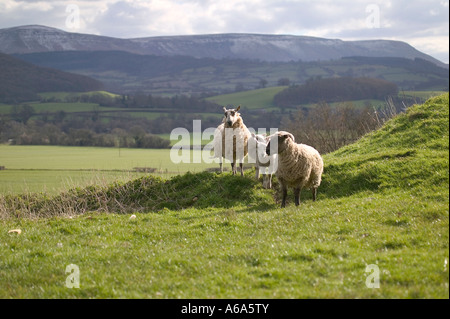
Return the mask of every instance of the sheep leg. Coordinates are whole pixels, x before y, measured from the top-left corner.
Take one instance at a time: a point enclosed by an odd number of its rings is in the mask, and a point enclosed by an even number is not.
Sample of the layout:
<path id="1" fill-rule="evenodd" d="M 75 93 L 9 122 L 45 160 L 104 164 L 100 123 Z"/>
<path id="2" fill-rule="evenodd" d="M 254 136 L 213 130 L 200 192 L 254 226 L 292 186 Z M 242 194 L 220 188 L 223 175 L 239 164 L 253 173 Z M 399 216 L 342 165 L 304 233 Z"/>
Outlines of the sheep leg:
<path id="1" fill-rule="evenodd" d="M 223 164 L 221 159 L 219 163 L 220 169 L 220 173 L 223 173 Z"/>
<path id="2" fill-rule="evenodd" d="M 236 167 L 234 162 L 231 163 L 232 171 L 232 175 L 235 175 L 236 173 Z"/>
<path id="3" fill-rule="evenodd" d="M 255 166 L 255 176 L 256 180 L 259 180 L 260 174 L 260 170 L 258 166 Z"/>
<path id="4" fill-rule="evenodd" d="M 282 191 L 282 199 L 281 208 L 284 208 L 286 205 L 287 191 L 287 187 L 283 184 L 281 185 Z"/>
<path id="5" fill-rule="evenodd" d="M 270 180 L 271 176 L 270 174 L 263 174 L 263 188 L 268 189 L 272 188 L 272 181 Z"/>
<path id="6" fill-rule="evenodd" d="M 267 185 L 267 177 L 266 177 L 267 175 L 263 173 L 262 176 L 263 181 L 262 184 L 263 188 L 267 189 L 268 188 Z"/>
<path id="7" fill-rule="evenodd" d="M 312 188 L 311 191 L 312 189 L 312 193 L 313 201 L 316 201 L 317 193 L 317 188 Z"/>
<path id="8" fill-rule="evenodd" d="M 299 188 L 295 188 L 294 191 L 295 205 L 298 206 L 299 206 L 300 202 L 300 193 L 301 189 Z"/>
<path id="9" fill-rule="evenodd" d="M 242 176 L 244 176 L 243 169 L 243 164 L 241 161 L 239 164 L 241 175 Z"/>

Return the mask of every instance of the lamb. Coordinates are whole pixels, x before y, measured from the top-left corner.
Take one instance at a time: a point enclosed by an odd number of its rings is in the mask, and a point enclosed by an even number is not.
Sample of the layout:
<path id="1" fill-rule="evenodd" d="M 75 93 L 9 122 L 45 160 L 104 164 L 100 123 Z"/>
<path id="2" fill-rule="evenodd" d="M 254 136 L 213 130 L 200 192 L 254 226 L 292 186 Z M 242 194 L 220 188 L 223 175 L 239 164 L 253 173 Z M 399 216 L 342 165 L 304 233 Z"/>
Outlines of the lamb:
<path id="1" fill-rule="evenodd" d="M 240 105 L 235 109 L 227 109 L 223 106 L 224 116 L 222 123 L 217 128 L 214 135 L 214 157 L 219 158 L 220 170 L 222 173 L 223 171 L 222 157 L 230 161 L 231 161 L 232 173 L 234 176 L 237 172 L 236 162 L 239 162 L 241 176 L 243 176 L 243 162 L 248 153 L 248 139 L 252 135 L 244 123 L 242 118 L 238 112 L 240 109 Z"/>
<path id="2" fill-rule="evenodd" d="M 295 143 L 295 139 L 292 134 L 284 131 L 280 131 L 270 136 L 266 151 L 267 154 L 278 153 L 278 167 L 276 174 L 281 186 L 282 194 L 282 200 L 281 207 L 286 207 L 287 187 L 294 187 L 295 206 L 300 205 L 300 193 L 303 187 L 310 188 L 312 191 L 313 201 L 315 201 L 317 196 L 317 189 L 321 182 L 321 178 L 323 171 L 323 159 L 317 150 L 310 146 L 303 144 L 299 144 Z"/>
<path id="3" fill-rule="evenodd" d="M 258 181 L 261 172 L 263 176 L 263 188 L 269 189 L 272 188 L 272 176 L 274 172 L 276 172 L 278 164 L 277 154 L 270 155 L 270 156 L 266 154 L 266 149 L 268 141 L 267 137 L 260 134 L 256 134 L 252 133 L 249 142 L 249 156 L 254 157 L 255 161 L 255 176 Z"/>

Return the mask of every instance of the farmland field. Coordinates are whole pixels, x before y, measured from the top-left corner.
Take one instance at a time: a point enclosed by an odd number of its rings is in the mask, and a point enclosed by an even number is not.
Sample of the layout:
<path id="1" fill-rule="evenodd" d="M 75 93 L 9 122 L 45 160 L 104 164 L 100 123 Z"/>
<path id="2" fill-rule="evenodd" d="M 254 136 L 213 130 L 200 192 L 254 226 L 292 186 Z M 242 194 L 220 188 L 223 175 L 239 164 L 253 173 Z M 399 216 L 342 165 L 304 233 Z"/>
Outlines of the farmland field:
<path id="1" fill-rule="evenodd" d="M 100 106 L 96 103 L 66 102 L 47 102 L 43 103 L 37 102 L 28 103 L 36 112 L 35 117 L 43 115 L 50 115 L 62 111 L 68 114 L 73 113 L 98 113 L 102 116 L 111 116 L 132 117 L 154 119 L 163 115 L 167 115 L 179 112 L 179 110 L 173 109 L 131 108 L 111 107 Z M 287 87 L 283 86 L 277 86 L 234 93 L 219 95 L 206 98 L 207 101 L 211 101 L 223 106 L 232 105 L 236 106 L 241 105 L 244 110 L 254 110 L 263 109 L 267 111 L 274 111 L 279 112 L 280 108 L 274 106 L 273 101 L 274 96 Z M 424 100 L 437 95 L 446 93 L 442 91 L 400 91 L 399 97 L 407 97 L 419 100 Z M 347 101 L 356 106 L 363 106 L 368 103 L 377 106 L 385 104 L 385 100 L 379 100 L 367 99 L 369 100 Z M 64 98 L 74 93 L 55 92 L 51 93 L 42 93 L 41 96 L 48 98 Z M 13 105 L 0 103 L 0 115 L 6 115 L 10 113 Z M 215 112 L 192 113 L 194 115 L 201 116 L 212 116 L 220 119 L 222 112 Z M 111 97 L 111 93 L 101 91 L 100 93 Z M 313 107 L 313 104 L 307 104 L 306 107 Z M 331 105 L 342 104 L 340 103 L 331 103 Z"/>
<path id="2" fill-rule="evenodd" d="M 240 105 L 243 107 L 250 109 L 258 109 L 262 108 L 267 109 L 279 109 L 274 107 L 273 102 L 273 97 L 278 93 L 288 87 L 282 86 L 278 87 L 273 87 L 235 93 L 221 95 L 207 98 L 207 100 L 217 103 L 221 105 L 226 106 L 229 104 L 236 106 Z"/>
<path id="3" fill-rule="evenodd" d="M 175 164 L 170 160 L 170 149 L 145 149 L 78 147 L 50 146 L 18 146 L 0 145 L 0 166 L 5 166 L 5 170 L 0 171 L 0 193 L 40 192 L 45 191 L 52 193 L 56 193 L 69 187 L 86 185 L 96 183 L 107 183 L 117 180 L 128 180 L 142 176 L 149 173 L 136 172 L 135 167 L 156 169 L 155 175 L 166 177 L 184 173 L 188 171 L 198 172 L 210 167 L 217 167 L 217 164 L 195 163 L 183 163 Z M 199 151 L 194 151 L 193 156 L 198 156 Z"/>

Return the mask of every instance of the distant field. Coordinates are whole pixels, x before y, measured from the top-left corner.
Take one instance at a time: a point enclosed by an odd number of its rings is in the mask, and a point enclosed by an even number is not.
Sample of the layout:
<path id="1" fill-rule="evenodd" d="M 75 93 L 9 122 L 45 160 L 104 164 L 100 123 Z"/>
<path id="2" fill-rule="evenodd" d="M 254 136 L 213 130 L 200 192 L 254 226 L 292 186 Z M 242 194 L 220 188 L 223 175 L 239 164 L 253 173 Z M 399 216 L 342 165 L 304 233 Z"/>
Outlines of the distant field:
<path id="1" fill-rule="evenodd" d="M 173 113 L 174 109 L 153 109 L 133 108 L 103 107 L 96 103 L 56 102 L 48 102 L 44 103 L 34 102 L 29 103 L 38 114 L 47 113 L 55 113 L 61 111 L 68 113 L 85 112 L 98 112 L 105 116 L 125 116 L 154 119 L 160 116 Z M 242 108 L 251 110 L 260 109 L 272 110 L 276 111 L 280 109 L 273 105 L 273 97 L 278 93 L 288 87 L 284 86 L 278 86 L 233 93 L 214 96 L 205 99 L 211 101 L 223 106 L 232 105 L 236 106 L 241 105 Z M 423 100 L 445 93 L 444 91 L 400 91 L 399 97 L 417 98 Z M 111 96 L 116 96 L 112 93 L 100 91 L 100 92 L 77 93 L 61 92 L 41 93 L 41 97 L 63 99 L 71 95 L 90 94 L 99 93 Z M 386 102 L 382 100 L 378 100 L 368 99 L 369 100 L 347 101 L 356 106 L 363 106 L 369 103 L 372 105 L 378 105 Z M 6 104 L 0 104 L 0 114 L 7 114 L 11 112 L 12 105 Z M 220 118 L 221 114 L 215 113 L 193 113 L 202 116 L 216 116 Z M 315 105 L 304 105 L 308 107 Z M 175 110 L 176 114 L 179 111 Z"/>
<path id="2" fill-rule="evenodd" d="M 166 177 L 184 173 L 188 171 L 199 172 L 209 167 L 218 167 L 218 164 L 196 163 L 181 163 L 177 164 L 172 162 L 169 149 L 143 149 L 80 147 L 46 146 L 18 146 L 0 145 L 0 166 L 7 168 L 0 171 L 0 193 L 40 192 L 44 191 L 54 193 L 72 187 L 103 183 L 109 183 L 116 180 L 129 180 L 147 174 L 136 172 L 135 167 L 144 167 L 156 169 L 156 174 Z M 192 151 L 192 156 L 200 156 L 201 151 Z"/>
<path id="3" fill-rule="evenodd" d="M 212 135 L 210 139 L 205 138 L 207 137 L 207 135 L 203 136 L 201 136 L 201 141 L 194 141 L 194 137 L 192 133 L 190 135 L 190 140 L 189 145 L 203 145 L 203 146 L 209 143 L 213 140 L 213 139 Z M 180 142 L 179 140 L 171 140 L 170 138 L 171 134 L 169 133 L 163 133 L 161 134 L 155 134 L 158 136 L 164 139 L 170 140 L 171 142 L 170 146 L 171 145 L 172 146 Z M 204 130 L 207 128 L 201 128 Z"/>
<path id="4" fill-rule="evenodd" d="M 276 94 L 288 87 L 285 86 L 278 87 L 271 87 L 263 89 L 259 89 L 234 93 L 215 96 L 207 98 L 207 100 L 212 101 L 225 106 L 229 104 L 236 106 L 240 105 L 244 108 L 251 109 L 256 109 L 263 108 L 267 110 L 279 110 L 279 108 L 273 105 L 273 99 Z M 443 91 L 400 91 L 399 97 L 417 98 L 423 100 L 446 93 Z M 362 107 L 368 104 L 375 106 L 380 106 L 387 102 L 383 100 L 366 99 L 362 100 L 358 100 L 345 102 L 357 107 Z M 337 103 L 330 103 L 331 106 L 343 104 L 339 102 Z M 304 107 L 314 107 L 315 104 L 308 104 Z"/>
<path id="5" fill-rule="evenodd" d="M 105 91 L 92 91 L 90 92 L 49 92 L 39 93 L 39 96 L 45 98 L 55 98 L 63 100 L 69 97 L 76 96 L 86 95 L 90 96 L 98 94 L 103 95 L 114 98 L 116 97 L 120 97 L 120 95 L 112 93 Z"/>
<path id="6" fill-rule="evenodd" d="M 55 113 L 61 111 L 68 113 L 79 112 L 93 112 L 96 110 L 93 108 L 100 108 L 100 110 L 109 110 L 113 111 L 118 109 L 116 108 L 109 108 L 99 107 L 97 103 L 85 103 L 69 102 L 71 103 L 55 102 L 44 103 L 35 102 L 25 103 L 33 107 L 34 111 L 37 113 Z M 13 105 L 4 104 L 0 104 L 0 114 L 7 114 L 11 112 L 11 108 Z"/>
<path id="7" fill-rule="evenodd" d="M 270 108 L 276 108 L 273 104 L 273 97 L 278 93 L 288 87 L 284 86 L 277 87 L 271 87 L 267 88 L 228 94 L 215 96 L 206 99 L 221 105 L 226 106 L 229 104 L 236 106 L 241 105 L 241 106 L 249 109 Z"/>

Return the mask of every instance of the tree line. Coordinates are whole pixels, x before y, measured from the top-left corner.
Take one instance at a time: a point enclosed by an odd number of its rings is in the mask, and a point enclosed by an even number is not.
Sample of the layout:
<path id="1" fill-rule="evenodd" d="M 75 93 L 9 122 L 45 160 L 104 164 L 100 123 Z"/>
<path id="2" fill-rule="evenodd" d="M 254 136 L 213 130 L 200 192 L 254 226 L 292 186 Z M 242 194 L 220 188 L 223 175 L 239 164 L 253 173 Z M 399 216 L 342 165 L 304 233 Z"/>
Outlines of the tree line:
<path id="1" fill-rule="evenodd" d="M 26 104 L 13 107 L 14 111 L 9 114 L 0 114 L 0 143 L 8 143 L 18 145 L 57 145 L 80 146 L 119 147 L 146 148 L 169 148 L 170 141 L 155 134 L 169 133 L 175 128 L 181 127 L 193 132 L 193 120 L 201 120 L 202 130 L 213 127 L 217 127 L 221 122 L 221 116 L 187 113 L 182 111 L 162 114 L 154 119 L 135 117 L 126 113 L 120 113 L 115 116 L 106 116 L 94 111 L 80 114 L 73 114 L 62 111 L 53 113 L 37 114 L 32 106 Z M 284 114 L 272 114 L 260 113 L 254 114 L 244 111 L 244 118 L 247 125 L 256 129 L 261 128 L 278 127 Z"/>
<path id="2" fill-rule="evenodd" d="M 9 113 L 0 116 L 0 143 L 9 143 L 19 145 L 55 145 L 147 148 L 167 148 L 171 145 L 169 141 L 156 135 L 162 133 L 169 133 L 173 128 L 182 127 L 192 130 L 193 119 L 201 119 L 203 125 L 217 126 L 219 119 L 213 116 L 197 115 L 191 112 L 221 112 L 221 108 L 217 104 L 194 97 L 183 96 L 165 97 L 152 96 L 151 94 L 137 93 L 133 95 L 110 95 L 99 92 L 98 93 L 68 94 L 64 98 L 50 97 L 41 97 L 40 102 L 45 103 L 76 103 L 74 102 L 99 104 L 91 112 L 71 113 L 64 111 L 37 113 L 31 104 L 23 104 L 13 105 Z M 129 108 L 156 109 L 166 112 L 154 119 L 133 117 L 125 110 Z M 103 115 L 101 108 L 105 106 L 122 108 L 124 110 L 113 115 Z"/>
<path id="3" fill-rule="evenodd" d="M 305 84 L 292 86 L 276 94 L 274 98 L 274 104 L 279 107 L 285 108 L 294 107 L 305 104 L 325 102 L 340 102 L 365 99 L 384 99 L 388 96 L 398 94 L 398 89 L 397 85 L 382 79 L 370 78 L 354 78 L 350 77 L 330 78 L 323 79 L 319 77 L 309 79 Z"/>
<path id="4" fill-rule="evenodd" d="M 120 99 L 136 107 L 153 109 L 159 111 L 161 104 L 153 105 L 149 103 L 159 99 L 172 106 L 179 105 L 180 109 L 172 108 L 155 118 L 136 117 L 127 112 L 125 106 L 115 114 L 101 112 L 102 107 L 96 106 L 91 112 L 69 113 L 62 111 L 47 113 L 36 113 L 32 105 L 24 104 L 13 106 L 10 113 L 0 115 L 0 142 L 21 145 L 54 145 L 153 148 L 168 148 L 171 142 L 155 134 L 170 133 L 173 128 L 181 127 L 193 132 L 193 120 L 201 120 L 202 130 L 220 125 L 221 116 L 192 113 L 189 104 L 198 101 L 201 109 L 207 106 L 208 113 L 222 114 L 221 106 L 210 102 L 200 103 L 200 99 L 192 97 L 153 98 L 150 94 L 117 97 L 98 94 L 77 95 L 78 101 L 99 103 L 106 97 L 102 104 L 121 103 Z M 247 126 L 256 130 L 260 128 L 286 130 L 293 133 L 300 143 L 312 145 L 324 153 L 330 152 L 354 141 L 366 133 L 379 127 L 385 120 L 416 101 L 397 98 L 387 98 L 389 108 L 375 107 L 369 104 L 364 107 L 354 107 L 349 101 L 333 107 L 324 102 L 317 103 L 314 107 L 283 108 L 277 112 L 242 108 L 241 113 Z"/>
<path id="5" fill-rule="evenodd" d="M 31 120 L 26 123 L 9 120 L 0 117 L 0 143 L 9 143 L 13 145 L 50 145 L 83 146 L 115 147 L 150 148 L 168 148 L 170 144 L 169 141 L 158 136 L 147 132 L 143 127 L 141 123 L 130 126 L 124 120 L 122 126 L 127 128 L 113 128 L 108 129 L 89 119 L 73 118 L 60 124 L 44 121 L 40 119 Z"/>
<path id="6" fill-rule="evenodd" d="M 187 112 L 210 112 L 208 111 L 219 109 L 217 104 L 203 99 L 204 96 L 199 96 L 175 95 L 172 97 L 167 97 L 157 96 L 150 94 L 146 94 L 142 92 L 137 92 L 133 94 L 111 95 L 100 92 L 93 92 L 89 93 L 85 93 L 69 94 L 63 98 L 51 97 L 41 97 L 39 102 L 46 103 L 93 103 L 97 104 L 101 107 L 137 108 L 152 109 L 161 109 L 168 110 L 170 109 L 183 110 Z"/>

